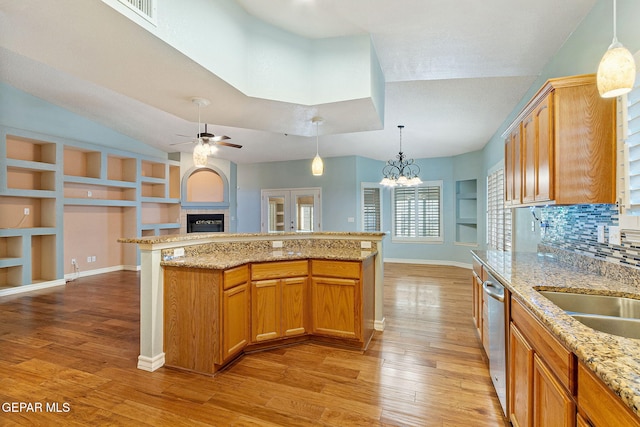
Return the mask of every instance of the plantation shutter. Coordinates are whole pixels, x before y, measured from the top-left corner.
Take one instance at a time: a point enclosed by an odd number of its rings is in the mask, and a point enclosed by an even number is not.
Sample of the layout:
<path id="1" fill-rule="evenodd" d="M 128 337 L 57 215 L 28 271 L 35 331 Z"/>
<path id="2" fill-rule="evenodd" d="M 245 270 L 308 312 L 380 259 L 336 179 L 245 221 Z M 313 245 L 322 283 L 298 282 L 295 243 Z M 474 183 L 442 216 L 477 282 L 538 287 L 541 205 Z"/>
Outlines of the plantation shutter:
<path id="1" fill-rule="evenodd" d="M 640 71 L 636 77 L 634 89 L 627 94 L 627 132 L 626 137 L 627 161 L 628 175 L 627 173 L 628 182 L 626 186 L 628 189 L 628 200 L 627 205 L 630 210 L 637 213 L 640 212 Z"/>
<path id="2" fill-rule="evenodd" d="M 417 187 L 396 187 L 393 191 L 393 237 L 428 241 L 441 240 L 442 236 L 442 181 L 432 181 Z"/>
<path id="3" fill-rule="evenodd" d="M 380 188 L 365 188 L 363 190 L 363 231 L 368 232 L 376 232 L 381 230 L 381 201 Z"/>

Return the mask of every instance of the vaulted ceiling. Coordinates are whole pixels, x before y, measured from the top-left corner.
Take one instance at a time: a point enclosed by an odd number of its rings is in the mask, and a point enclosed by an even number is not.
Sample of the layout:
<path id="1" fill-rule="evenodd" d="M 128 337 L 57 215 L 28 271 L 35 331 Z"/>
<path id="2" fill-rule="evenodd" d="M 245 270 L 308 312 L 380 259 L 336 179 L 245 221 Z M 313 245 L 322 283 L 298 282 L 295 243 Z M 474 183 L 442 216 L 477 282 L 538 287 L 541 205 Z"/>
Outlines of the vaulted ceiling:
<path id="1" fill-rule="evenodd" d="M 229 135 L 243 149 L 221 148 L 216 156 L 239 163 L 311 158 L 315 153 L 315 131 L 310 118 L 319 115 L 325 119 L 319 130 L 322 157 L 358 155 L 385 161 L 398 151 L 398 124 L 404 124 L 403 149 L 413 158 L 449 156 L 482 149 L 523 96 L 544 67 L 592 8 L 596 0 L 540 0 L 533 2 L 506 0 L 269 0 L 218 0 L 179 2 L 180 11 L 169 14 L 171 1 L 158 0 L 158 26 L 139 25 L 112 7 L 118 0 L 73 1 L 0 0 L 0 80 L 166 152 L 192 150 L 190 144 L 176 145 L 197 132 L 198 108 L 189 100 L 196 95 L 211 99 L 212 104 L 200 111 L 202 122 L 208 123 L 210 132 Z M 268 38 L 271 48 L 278 43 L 302 51 L 327 42 L 337 46 L 364 37 L 371 42 L 371 55 L 383 73 L 381 100 L 348 94 L 342 99 L 305 103 L 264 81 L 253 91 L 239 83 L 251 70 L 227 74 L 235 59 L 212 42 L 223 35 L 233 42 L 246 38 L 246 31 L 258 33 Z M 339 88 L 341 83 L 328 80 L 344 77 L 347 83 L 361 79 L 357 73 L 341 76 L 327 69 L 310 76 L 308 64 L 302 64 L 298 83 Z M 288 66 L 287 72 L 296 72 L 276 56 L 260 59 L 271 68 Z M 208 13 L 207 3 L 227 12 L 234 20 Z M 334 58 L 336 64 L 349 63 L 349 58 Z"/>

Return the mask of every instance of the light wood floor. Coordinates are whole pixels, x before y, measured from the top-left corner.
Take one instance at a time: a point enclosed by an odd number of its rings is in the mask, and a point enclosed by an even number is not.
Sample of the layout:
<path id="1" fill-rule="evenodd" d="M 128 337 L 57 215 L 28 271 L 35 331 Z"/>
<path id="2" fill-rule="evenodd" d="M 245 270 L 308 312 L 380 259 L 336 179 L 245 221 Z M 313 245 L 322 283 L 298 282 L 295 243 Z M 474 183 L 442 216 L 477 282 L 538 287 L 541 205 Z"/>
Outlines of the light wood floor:
<path id="1" fill-rule="evenodd" d="M 0 425 L 91 425 L 158 426 L 205 425 L 228 426 L 504 426 L 500 408 L 489 378 L 488 371 L 471 319 L 471 272 L 462 268 L 395 264 L 385 264 L 385 301 L 386 331 L 377 334 L 367 351 L 363 353 L 312 344 L 305 344 L 248 355 L 214 378 L 162 368 L 152 373 L 135 369 L 139 348 L 138 303 L 138 274 L 130 272 L 118 272 L 79 279 L 64 286 L 0 299 Z M 11 402 L 31 403 L 33 412 L 12 412 Z M 46 412 L 48 404 L 58 404 L 58 412 Z"/>

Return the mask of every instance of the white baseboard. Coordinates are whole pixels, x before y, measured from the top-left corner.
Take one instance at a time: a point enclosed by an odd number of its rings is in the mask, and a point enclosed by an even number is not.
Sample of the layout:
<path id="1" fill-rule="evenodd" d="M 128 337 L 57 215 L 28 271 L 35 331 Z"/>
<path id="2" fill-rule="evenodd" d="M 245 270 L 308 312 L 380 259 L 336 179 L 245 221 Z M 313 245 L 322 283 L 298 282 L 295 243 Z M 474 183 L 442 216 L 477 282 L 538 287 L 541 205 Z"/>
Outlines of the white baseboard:
<path id="1" fill-rule="evenodd" d="M 386 323 L 386 317 L 385 319 L 384 316 L 382 320 L 375 320 L 374 325 L 374 329 L 377 331 L 384 331 Z"/>
<path id="2" fill-rule="evenodd" d="M 435 260 L 413 259 L 406 259 L 386 258 L 382 260 L 385 263 L 398 263 L 411 264 L 434 265 L 452 266 L 469 269 L 472 269 L 472 264 L 463 263 L 455 261 L 441 260 Z"/>
<path id="3" fill-rule="evenodd" d="M 30 284 L 29 285 L 17 286 L 12 288 L 2 289 L 0 291 L 0 296 L 5 296 L 43 289 L 64 285 L 67 282 L 63 279 L 59 279 L 57 280 L 49 281 Z"/>
<path id="4" fill-rule="evenodd" d="M 112 272 L 126 270 L 125 266 L 121 265 L 106 267 L 92 270 L 80 271 L 78 276 L 76 278 L 76 273 L 69 273 L 64 276 L 67 281 L 71 281 L 78 277 L 85 277 Z"/>
<path id="5" fill-rule="evenodd" d="M 122 268 L 122 270 L 129 271 L 141 271 L 141 265 L 123 265 Z"/>
<path id="6" fill-rule="evenodd" d="M 152 358 L 140 355 L 139 354 L 137 368 L 145 371 L 152 372 L 162 367 L 165 363 L 165 353 L 162 353 Z"/>

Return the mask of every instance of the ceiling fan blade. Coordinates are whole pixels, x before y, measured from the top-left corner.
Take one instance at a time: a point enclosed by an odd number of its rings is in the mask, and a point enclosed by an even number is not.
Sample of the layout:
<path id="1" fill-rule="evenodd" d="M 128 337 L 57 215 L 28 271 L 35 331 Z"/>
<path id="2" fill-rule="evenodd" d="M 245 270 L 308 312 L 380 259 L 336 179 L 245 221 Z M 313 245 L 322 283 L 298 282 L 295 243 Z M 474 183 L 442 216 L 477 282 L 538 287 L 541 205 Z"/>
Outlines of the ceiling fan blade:
<path id="1" fill-rule="evenodd" d="M 219 141 L 215 141 L 214 144 L 214 145 L 225 146 L 236 148 L 242 148 L 242 145 L 235 144 L 226 142 Z"/>
<path id="2" fill-rule="evenodd" d="M 190 140 L 192 141 L 187 141 L 183 142 L 175 143 L 170 144 L 170 146 L 182 145 L 187 144 L 192 144 L 196 142 L 197 141 Z"/>

